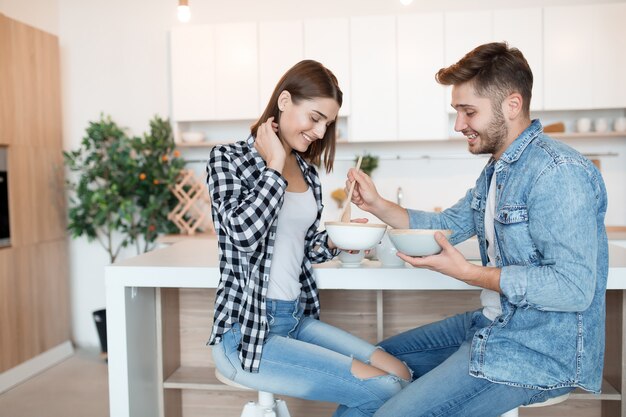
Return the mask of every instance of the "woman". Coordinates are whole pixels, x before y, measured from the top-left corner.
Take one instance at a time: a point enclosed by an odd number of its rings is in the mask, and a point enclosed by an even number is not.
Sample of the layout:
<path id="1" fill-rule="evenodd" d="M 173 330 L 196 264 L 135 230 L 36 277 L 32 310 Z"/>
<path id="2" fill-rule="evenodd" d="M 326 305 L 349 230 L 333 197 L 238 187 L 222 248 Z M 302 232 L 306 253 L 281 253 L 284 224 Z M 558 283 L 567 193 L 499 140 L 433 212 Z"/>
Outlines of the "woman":
<path id="1" fill-rule="evenodd" d="M 342 93 L 333 74 L 317 61 L 305 60 L 292 67 L 279 81 L 262 116 L 251 128 L 251 134 L 247 141 L 212 148 L 207 168 L 214 224 L 218 235 L 221 278 L 216 295 L 214 322 L 210 341 L 216 366 L 226 377 L 251 388 L 300 398 L 340 403 L 335 416 L 370 416 L 411 377 L 403 363 L 380 349 L 344 331 L 319 321 L 319 299 L 311 264 L 327 261 L 337 253 L 325 232 L 318 231 L 323 205 L 320 181 L 315 167 L 322 158 L 328 171 L 332 170 L 335 146 L 335 123 L 342 100 Z"/>

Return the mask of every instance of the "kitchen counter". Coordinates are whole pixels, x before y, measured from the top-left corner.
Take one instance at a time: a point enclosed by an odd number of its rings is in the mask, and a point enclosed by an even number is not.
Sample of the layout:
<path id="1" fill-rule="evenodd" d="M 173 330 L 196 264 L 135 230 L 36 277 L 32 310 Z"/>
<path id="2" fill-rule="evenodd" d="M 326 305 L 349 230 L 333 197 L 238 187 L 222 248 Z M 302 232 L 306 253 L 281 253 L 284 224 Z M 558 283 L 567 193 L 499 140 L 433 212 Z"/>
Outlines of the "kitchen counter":
<path id="1" fill-rule="evenodd" d="M 168 319 L 164 318 L 162 310 L 169 302 L 163 302 L 161 289 L 200 289 L 215 288 L 219 281 L 216 238 L 187 240 L 106 267 L 107 317 L 110 406 L 110 415 L 115 417 L 164 416 L 166 387 L 164 382 L 176 369 L 168 369 L 163 352 L 163 343 L 172 337 L 165 335 Z M 360 268 L 343 268 L 337 260 L 314 266 L 319 289 L 376 290 L 380 293 L 385 290 L 477 290 L 473 287 L 433 271 L 409 267 L 401 268 L 383 268 L 378 261 L 365 261 Z M 620 337 L 612 355 L 612 362 L 623 363 L 622 344 L 624 306 L 626 283 L 626 248 L 611 244 L 608 286 L 616 308 L 611 307 L 606 317 L 612 317 L 611 333 L 607 332 L 607 337 Z M 621 395 L 614 387 L 626 386 L 626 381 L 622 379 L 621 367 L 616 365 L 620 375 L 612 375 L 611 385 L 603 389 L 602 399 L 611 404 L 611 415 L 626 415 L 621 404 Z M 382 297 L 380 295 L 378 313 L 379 323 L 382 323 Z M 469 248 L 465 254 L 468 259 L 476 257 L 475 249 Z M 191 390 L 199 384 L 188 384 Z M 207 315 L 212 306 L 206 305 Z M 587 398 L 588 394 L 580 394 L 581 398 Z"/>

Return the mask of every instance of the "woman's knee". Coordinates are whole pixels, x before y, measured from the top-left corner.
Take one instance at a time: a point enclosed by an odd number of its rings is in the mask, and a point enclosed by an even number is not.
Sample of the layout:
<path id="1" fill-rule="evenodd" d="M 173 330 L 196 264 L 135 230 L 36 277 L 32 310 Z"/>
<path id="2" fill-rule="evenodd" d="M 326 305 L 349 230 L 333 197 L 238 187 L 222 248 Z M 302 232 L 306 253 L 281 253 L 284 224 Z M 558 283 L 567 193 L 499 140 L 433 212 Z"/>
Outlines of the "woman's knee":
<path id="1" fill-rule="evenodd" d="M 397 358 L 381 349 L 376 349 L 372 355 L 370 361 L 371 364 L 375 367 L 383 370 L 390 374 L 394 375 L 405 381 L 411 382 L 412 378 L 412 373 L 406 364 Z"/>

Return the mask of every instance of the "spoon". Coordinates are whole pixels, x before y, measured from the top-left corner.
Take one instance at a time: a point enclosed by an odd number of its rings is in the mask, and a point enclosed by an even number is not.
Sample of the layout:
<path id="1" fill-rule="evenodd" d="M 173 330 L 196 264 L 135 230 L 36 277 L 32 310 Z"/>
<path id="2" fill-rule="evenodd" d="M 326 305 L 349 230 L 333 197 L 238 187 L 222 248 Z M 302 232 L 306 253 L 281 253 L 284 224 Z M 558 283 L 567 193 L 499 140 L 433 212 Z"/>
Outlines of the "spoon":
<path id="1" fill-rule="evenodd" d="M 347 203 L 344 207 L 340 219 L 341 222 L 349 223 L 351 218 L 351 200 L 356 181 L 352 181 L 347 198 Z M 358 157 L 356 167 L 357 172 L 360 168 L 362 160 L 362 155 Z"/>

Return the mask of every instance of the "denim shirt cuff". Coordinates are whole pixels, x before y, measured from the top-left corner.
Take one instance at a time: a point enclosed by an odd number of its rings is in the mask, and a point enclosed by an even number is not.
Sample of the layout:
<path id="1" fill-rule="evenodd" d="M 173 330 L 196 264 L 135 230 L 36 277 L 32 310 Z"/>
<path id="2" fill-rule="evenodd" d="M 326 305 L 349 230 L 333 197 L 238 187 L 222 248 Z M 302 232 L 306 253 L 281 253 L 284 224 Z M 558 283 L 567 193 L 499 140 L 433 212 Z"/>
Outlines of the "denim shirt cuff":
<path id="1" fill-rule="evenodd" d="M 417 210 L 410 209 L 406 209 L 409 219 L 409 229 L 424 229 L 431 228 L 431 220 L 433 213 Z"/>
<path id="2" fill-rule="evenodd" d="M 515 265 L 502 267 L 500 277 L 500 287 L 502 292 L 507 298 L 510 303 L 519 307 L 522 307 L 528 304 L 526 300 L 527 277 L 526 276 L 526 267 Z"/>

